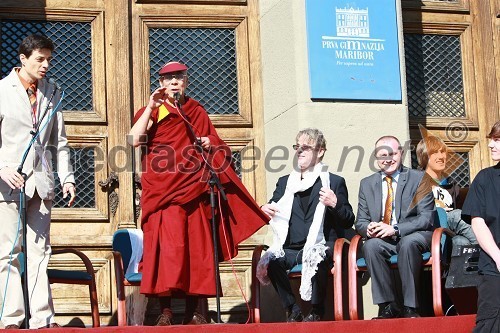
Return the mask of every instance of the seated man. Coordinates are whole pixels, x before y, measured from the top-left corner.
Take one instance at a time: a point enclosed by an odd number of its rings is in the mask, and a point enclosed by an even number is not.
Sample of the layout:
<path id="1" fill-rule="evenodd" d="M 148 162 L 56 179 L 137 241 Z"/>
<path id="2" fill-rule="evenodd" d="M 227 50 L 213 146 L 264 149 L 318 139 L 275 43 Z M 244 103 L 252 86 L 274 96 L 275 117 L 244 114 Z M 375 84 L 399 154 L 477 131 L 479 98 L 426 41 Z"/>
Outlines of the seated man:
<path id="1" fill-rule="evenodd" d="M 477 241 L 470 225 L 465 222 L 461 219 L 461 209 L 456 209 L 456 204 L 458 200 L 459 196 L 460 187 L 448 176 L 451 170 L 447 165 L 451 153 L 445 143 L 439 137 L 428 135 L 418 143 L 416 150 L 417 160 L 421 169 L 425 171 L 431 177 L 425 177 L 430 181 L 435 200 L 436 207 L 440 207 L 446 210 L 449 229 L 456 233 L 456 236 L 452 238 L 453 247 L 460 245 L 466 245 L 477 244 Z"/>
<path id="2" fill-rule="evenodd" d="M 326 141 L 321 131 L 309 128 L 300 131 L 296 137 L 296 144 L 292 146 L 296 151 L 298 168 L 294 169 L 291 174 L 280 178 L 269 204 L 262 205 L 262 209 L 271 219 L 270 223 L 274 233 L 274 243 L 261 259 L 257 269 L 257 277 L 264 284 L 272 283 L 288 313 L 287 322 L 306 321 L 320 321 L 324 313 L 324 301 L 329 270 L 332 266 L 332 251 L 335 240 L 339 237 L 344 237 L 344 229 L 351 228 L 354 221 L 354 214 L 348 200 L 348 193 L 345 180 L 341 177 L 326 171 L 327 167 L 321 162 L 326 150 Z M 304 318 L 295 298 L 286 271 L 298 264 L 302 264 L 302 273 L 300 291 L 302 300 L 311 301 L 312 312 Z"/>
<path id="3" fill-rule="evenodd" d="M 355 225 L 356 231 L 367 240 L 363 246 L 363 250 L 368 270 L 372 279 L 372 294 L 374 303 L 379 305 L 379 313 L 377 319 L 403 317 L 419 317 L 418 310 L 418 295 L 417 288 L 419 284 L 423 252 L 429 251 L 433 232 L 434 200 L 430 188 L 426 189 L 419 186 L 424 175 L 422 171 L 412 170 L 402 166 L 402 157 L 403 151 L 398 139 L 392 136 L 385 136 L 377 140 L 375 147 L 375 155 L 380 171 L 360 181 L 359 198 L 357 220 Z M 404 307 L 403 312 L 396 301 L 396 284 L 390 270 L 389 258 L 398 253 L 398 266 L 402 284 L 402 292 L 404 300 Z"/>

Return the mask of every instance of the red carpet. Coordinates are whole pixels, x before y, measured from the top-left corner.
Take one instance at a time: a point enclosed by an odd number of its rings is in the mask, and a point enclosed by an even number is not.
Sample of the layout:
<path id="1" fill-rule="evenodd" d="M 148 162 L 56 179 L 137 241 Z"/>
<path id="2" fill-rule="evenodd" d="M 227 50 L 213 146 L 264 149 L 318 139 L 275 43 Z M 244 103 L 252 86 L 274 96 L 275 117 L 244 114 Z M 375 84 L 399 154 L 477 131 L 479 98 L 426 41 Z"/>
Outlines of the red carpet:
<path id="1" fill-rule="evenodd" d="M 153 332 L 194 333 L 198 332 L 203 333 L 312 333 L 338 332 L 347 333 L 372 332 L 395 333 L 407 332 L 436 333 L 467 333 L 471 332 L 475 324 L 475 315 L 462 315 L 464 316 L 436 317 L 429 317 L 413 319 L 369 320 L 332 322 L 306 323 L 289 323 L 237 324 L 213 324 L 197 326 L 184 326 L 178 325 L 160 328 L 147 326 L 115 327 L 104 327 L 95 329 L 91 328 L 69 328 L 64 327 L 59 329 L 41 330 L 40 332 L 48 332 L 87 333 L 92 332 L 107 333 L 148 333 Z"/>

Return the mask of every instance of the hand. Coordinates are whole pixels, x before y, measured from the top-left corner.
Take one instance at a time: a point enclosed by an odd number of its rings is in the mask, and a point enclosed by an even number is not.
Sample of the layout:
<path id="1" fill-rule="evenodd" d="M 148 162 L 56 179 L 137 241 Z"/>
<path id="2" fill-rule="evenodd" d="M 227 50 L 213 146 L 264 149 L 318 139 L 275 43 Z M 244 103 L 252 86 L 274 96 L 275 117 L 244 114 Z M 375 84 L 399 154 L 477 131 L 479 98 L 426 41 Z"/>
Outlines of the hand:
<path id="1" fill-rule="evenodd" d="M 493 258 L 496 264 L 497 269 L 500 273 L 500 257 L 498 258 Z"/>
<path id="2" fill-rule="evenodd" d="M 337 203 L 337 197 L 334 192 L 330 188 L 326 187 L 322 187 L 320 190 L 319 194 L 320 196 L 319 201 L 325 205 L 330 207 L 335 208 Z"/>
<path id="3" fill-rule="evenodd" d="M 203 149 L 208 150 L 210 149 L 211 145 L 210 139 L 207 137 L 197 137 L 197 141 L 198 139 Z"/>
<path id="4" fill-rule="evenodd" d="M 71 207 L 74 202 L 76 198 L 76 189 L 74 184 L 67 182 L 69 183 L 65 183 L 63 187 L 63 199 L 66 199 L 68 195 L 68 192 L 70 195 L 70 199 L 68 203 L 68 207 Z"/>
<path id="5" fill-rule="evenodd" d="M 395 230 L 392 226 L 387 224 L 383 222 L 371 222 L 368 227 L 370 232 L 369 237 L 374 238 L 382 238 L 391 237 L 395 235 Z M 367 234 L 368 236 L 368 232 L 367 230 Z"/>
<path id="6" fill-rule="evenodd" d="M 3 181 L 12 189 L 19 189 L 24 186 L 24 180 L 22 176 L 18 173 L 16 169 L 11 168 L 7 167 L 3 167 L 5 168 L 0 169 L 0 176 Z"/>
<path id="7" fill-rule="evenodd" d="M 375 237 L 374 232 L 376 225 L 377 227 L 378 222 L 373 222 L 373 221 L 369 223 L 367 227 L 367 235 L 369 238 L 373 238 Z"/>
<path id="8" fill-rule="evenodd" d="M 261 207 L 261 209 L 262 211 L 271 218 L 273 218 L 275 214 L 279 212 L 279 210 L 275 205 L 271 204 L 266 204 Z"/>
<path id="9" fill-rule="evenodd" d="M 161 87 L 157 89 L 151 94 L 148 105 L 148 107 L 152 109 L 158 108 L 161 104 L 165 102 L 166 98 L 165 91 L 166 91 L 166 87 Z"/>

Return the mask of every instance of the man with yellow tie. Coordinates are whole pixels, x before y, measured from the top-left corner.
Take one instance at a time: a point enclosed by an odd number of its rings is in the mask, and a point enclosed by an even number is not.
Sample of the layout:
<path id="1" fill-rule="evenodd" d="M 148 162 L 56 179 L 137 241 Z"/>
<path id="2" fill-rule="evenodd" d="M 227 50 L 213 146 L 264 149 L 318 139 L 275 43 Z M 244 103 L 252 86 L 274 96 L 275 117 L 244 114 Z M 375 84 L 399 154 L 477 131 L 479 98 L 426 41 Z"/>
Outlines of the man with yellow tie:
<path id="1" fill-rule="evenodd" d="M 359 192 L 358 211 L 355 226 L 357 232 L 366 240 L 363 246 L 363 250 L 368 270 L 372 279 L 372 295 L 374 303 L 379 305 L 379 314 L 373 319 L 379 319 L 403 317 L 407 318 L 418 317 L 418 288 L 421 269 L 422 253 L 429 251 L 434 227 L 434 203 L 432 191 L 419 187 L 425 172 L 412 170 L 402 166 L 402 160 L 403 150 L 398 139 L 392 136 L 384 136 L 376 141 L 374 154 L 380 171 L 361 180 Z M 403 297 L 404 301 L 403 308 L 397 303 L 396 294 L 396 284 L 390 270 L 389 257 L 398 254 L 398 266 L 401 279 Z"/>

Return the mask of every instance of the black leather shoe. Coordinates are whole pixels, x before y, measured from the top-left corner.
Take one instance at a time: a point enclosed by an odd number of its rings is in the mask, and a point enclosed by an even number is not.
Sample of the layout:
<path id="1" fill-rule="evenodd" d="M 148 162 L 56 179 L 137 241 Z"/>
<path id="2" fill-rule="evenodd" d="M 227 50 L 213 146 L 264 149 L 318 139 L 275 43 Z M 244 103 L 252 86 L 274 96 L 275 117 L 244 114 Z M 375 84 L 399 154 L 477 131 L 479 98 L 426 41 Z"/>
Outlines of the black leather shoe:
<path id="1" fill-rule="evenodd" d="M 291 312 L 288 317 L 287 320 L 287 322 L 301 322 L 305 319 L 304 318 L 301 312 L 299 311 L 295 312 Z"/>
<path id="2" fill-rule="evenodd" d="M 417 309 L 412 307 L 404 306 L 403 315 L 404 318 L 415 318 L 420 317 L 420 316 L 417 311 Z"/>
<path id="3" fill-rule="evenodd" d="M 321 321 L 321 316 L 313 311 L 311 311 L 304 319 L 303 321 L 306 322 L 314 322 Z"/>
<path id="4" fill-rule="evenodd" d="M 399 318 L 401 315 L 401 311 L 399 307 L 395 302 L 392 302 L 379 311 L 379 315 L 378 316 L 373 318 L 374 319 L 382 319 Z"/>

